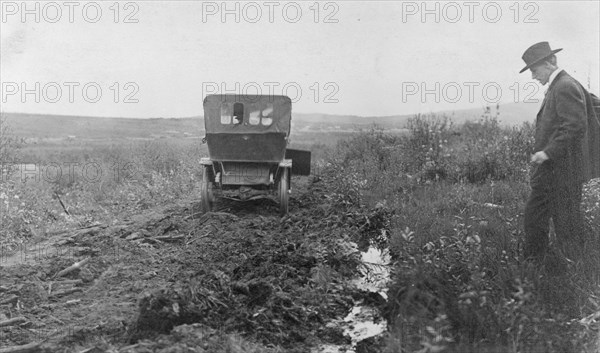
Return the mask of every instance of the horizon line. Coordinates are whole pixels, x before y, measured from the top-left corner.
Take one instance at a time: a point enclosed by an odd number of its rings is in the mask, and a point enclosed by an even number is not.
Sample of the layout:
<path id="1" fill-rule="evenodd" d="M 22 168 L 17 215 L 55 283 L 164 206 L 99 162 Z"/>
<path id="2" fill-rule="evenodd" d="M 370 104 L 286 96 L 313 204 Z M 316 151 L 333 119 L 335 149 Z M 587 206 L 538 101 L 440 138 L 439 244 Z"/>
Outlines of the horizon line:
<path id="1" fill-rule="evenodd" d="M 134 119 L 138 120 L 145 119 L 187 119 L 204 118 L 203 114 L 191 116 L 167 117 L 154 117 L 150 116 L 144 117 L 136 116 L 138 117 L 110 116 L 88 115 L 62 114 L 49 114 L 41 113 L 19 112 L 14 112 L 1 111 L 0 115 L 29 115 L 46 116 L 69 117 L 94 118 L 107 119 Z M 400 114 L 386 115 L 371 115 L 367 116 L 363 115 L 347 114 L 317 113 L 319 112 L 295 112 L 295 114 L 308 115 L 318 115 L 344 117 L 352 117 L 364 119 L 375 118 L 407 117 L 421 115 L 433 114 L 450 113 L 461 111 L 468 111 L 478 109 L 473 107 L 471 108 L 465 108 L 454 110 L 443 110 L 424 112 L 417 112 Z M 517 103 L 511 102 L 503 104 L 519 104 Z M 485 105 L 478 108 L 485 109 Z M 487 106 L 493 107 L 496 104 Z"/>

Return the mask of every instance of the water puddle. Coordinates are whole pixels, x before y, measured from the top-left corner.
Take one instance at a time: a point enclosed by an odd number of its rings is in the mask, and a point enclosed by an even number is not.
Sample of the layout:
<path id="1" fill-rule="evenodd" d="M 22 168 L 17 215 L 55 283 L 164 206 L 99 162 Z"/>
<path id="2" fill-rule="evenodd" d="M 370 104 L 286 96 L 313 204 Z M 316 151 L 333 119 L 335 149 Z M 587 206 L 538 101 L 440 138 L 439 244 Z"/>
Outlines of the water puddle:
<path id="1" fill-rule="evenodd" d="M 352 281 L 353 284 L 357 286 L 357 288 L 381 294 L 387 301 L 387 296 L 385 292 L 389 281 L 390 271 L 389 267 L 391 260 L 388 249 L 381 251 L 372 246 L 367 251 L 362 253 L 362 261 L 364 266 L 361 270 L 362 276 Z"/>
<path id="2" fill-rule="evenodd" d="M 379 314 L 376 308 L 364 305 L 362 301 L 356 304 L 348 315 L 344 319 L 331 322 L 327 325 L 333 327 L 342 328 L 345 335 L 351 338 L 351 345 L 322 345 L 311 353 L 355 353 L 356 344 L 365 339 L 383 334 L 387 327 L 387 323 Z M 353 280 L 350 283 L 359 289 L 380 295 L 383 300 L 387 300 L 386 291 L 390 275 L 390 270 L 389 266 L 391 261 L 388 249 L 381 251 L 372 246 L 368 250 L 361 255 L 363 264 L 360 277 Z"/>

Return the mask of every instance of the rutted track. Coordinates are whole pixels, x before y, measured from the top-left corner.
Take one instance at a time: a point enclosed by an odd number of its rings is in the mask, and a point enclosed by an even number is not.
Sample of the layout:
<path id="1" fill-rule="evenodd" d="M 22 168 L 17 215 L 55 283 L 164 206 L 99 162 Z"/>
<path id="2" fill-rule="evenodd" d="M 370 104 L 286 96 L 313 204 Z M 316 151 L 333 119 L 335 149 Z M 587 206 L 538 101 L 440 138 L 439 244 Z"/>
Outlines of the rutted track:
<path id="1" fill-rule="evenodd" d="M 197 202 L 189 201 L 144 213 L 130 220 L 54 235 L 25 251 L 1 259 L 2 286 L 0 290 L 0 321 L 23 317 L 18 323 L 0 328 L 2 347 L 39 343 L 34 350 L 60 352 L 82 351 L 94 348 L 98 351 L 131 352 L 218 352 L 226 347 L 239 351 L 306 352 L 324 344 L 347 344 L 351 341 L 340 326 L 328 324 L 347 315 L 355 303 L 362 301 L 376 306 L 383 304 L 369 293 L 355 288 L 349 281 L 360 272 L 360 252 L 352 242 L 362 243 L 365 251 L 370 237 L 377 237 L 385 227 L 385 209 L 367 210 L 360 208 L 342 208 L 328 195 L 326 179 L 315 183 L 305 178 L 295 181 L 289 217 L 277 217 L 277 204 L 266 199 L 241 203 L 225 200 L 216 203 L 216 212 L 201 214 Z M 56 276 L 59 272 L 84 259 L 84 265 L 62 276 Z"/>

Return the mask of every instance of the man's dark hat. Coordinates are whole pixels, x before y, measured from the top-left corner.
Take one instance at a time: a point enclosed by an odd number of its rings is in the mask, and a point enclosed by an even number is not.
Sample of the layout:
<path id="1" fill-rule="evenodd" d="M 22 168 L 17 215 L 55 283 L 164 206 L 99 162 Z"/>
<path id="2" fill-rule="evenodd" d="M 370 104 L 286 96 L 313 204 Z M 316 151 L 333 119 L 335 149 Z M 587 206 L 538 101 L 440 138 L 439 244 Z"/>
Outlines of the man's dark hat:
<path id="1" fill-rule="evenodd" d="M 526 50 L 521 58 L 525 61 L 526 65 L 519 73 L 522 73 L 531 67 L 547 58 L 556 53 L 562 50 L 562 48 L 558 49 L 552 50 L 551 49 L 548 42 L 540 42 L 533 45 Z"/>

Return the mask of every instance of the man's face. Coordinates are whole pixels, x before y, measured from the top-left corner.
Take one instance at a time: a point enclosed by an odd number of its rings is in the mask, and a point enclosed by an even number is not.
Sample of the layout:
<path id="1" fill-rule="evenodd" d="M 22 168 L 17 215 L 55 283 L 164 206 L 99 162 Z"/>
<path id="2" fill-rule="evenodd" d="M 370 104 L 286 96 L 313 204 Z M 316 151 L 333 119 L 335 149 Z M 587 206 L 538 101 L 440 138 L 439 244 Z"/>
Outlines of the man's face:
<path id="1" fill-rule="evenodd" d="M 532 79 L 539 81 L 543 86 L 547 83 L 552 72 L 552 68 L 548 63 L 544 62 L 544 63 L 531 67 L 530 69 L 532 73 Z"/>

